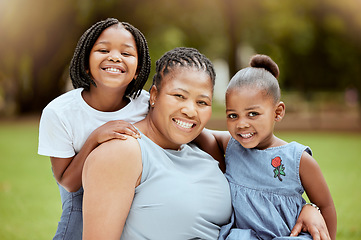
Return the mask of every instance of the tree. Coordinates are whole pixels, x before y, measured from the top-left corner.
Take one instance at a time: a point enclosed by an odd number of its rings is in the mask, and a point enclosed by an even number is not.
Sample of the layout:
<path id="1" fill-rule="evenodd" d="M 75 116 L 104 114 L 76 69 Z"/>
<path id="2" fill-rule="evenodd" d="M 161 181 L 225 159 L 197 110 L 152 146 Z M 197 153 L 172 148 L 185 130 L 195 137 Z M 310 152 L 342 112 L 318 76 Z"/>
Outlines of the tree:
<path id="1" fill-rule="evenodd" d="M 244 46 L 248 46 L 258 53 L 269 54 L 281 67 L 280 83 L 284 89 L 297 89 L 303 92 L 311 92 L 318 89 L 342 90 L 350 86 L 356 87 L 361 96 L 361 45 L 361 21 L 360 17 L 361 3 L 353 0 L 338 1 L 334 0 L 306 1 L 241 0 L 171 0 L 112 0 L 100 1 L 94 0 L 56 1 L 51 4 L 44 0 L 1 0 L 0 5 L 0 36 L 2 40 L 0 47 L 0 115 L 39 111 L 51 100 L 65 91 L 65 87 L 68 82 L 68 68 L 75 46 L 82 33 L 92 24 L 108 17 L 114 17 L 130 23 L 140 29 L 147 38 L 153 63 L 166 51 L 179 46 L 195 47 L 211 59 L 222 58 L 228 61 L 231 75 L 249 63 L 240 58 L 245 55 Z"/>

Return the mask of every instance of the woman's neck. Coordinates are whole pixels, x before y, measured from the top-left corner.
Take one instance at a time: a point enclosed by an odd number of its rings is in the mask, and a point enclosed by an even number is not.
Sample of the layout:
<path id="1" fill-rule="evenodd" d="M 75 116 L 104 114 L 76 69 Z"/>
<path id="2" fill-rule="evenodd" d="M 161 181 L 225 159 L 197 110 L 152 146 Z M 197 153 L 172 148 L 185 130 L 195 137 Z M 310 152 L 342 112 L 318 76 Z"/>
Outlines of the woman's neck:
<path id="1" fill-rule="evenodd" d="M 134 126 L 138 128 L 142 133 L 156 144 L 162 148 L 164 149 L 168 149 L 179 150 L 182 144 L 173 143 L 168 140 L 156 126 L 152 121 L 150 115 L 151 114 L 148 114 L 145 119 L 141 120 L 141 121 L 134 124 Z"/>

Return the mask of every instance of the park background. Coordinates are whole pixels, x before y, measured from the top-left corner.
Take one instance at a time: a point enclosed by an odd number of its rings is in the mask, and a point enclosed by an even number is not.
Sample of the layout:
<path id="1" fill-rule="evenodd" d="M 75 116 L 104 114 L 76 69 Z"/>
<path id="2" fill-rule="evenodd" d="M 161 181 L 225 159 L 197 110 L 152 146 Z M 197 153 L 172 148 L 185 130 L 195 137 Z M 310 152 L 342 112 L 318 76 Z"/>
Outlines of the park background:
<path id="1" fill-rule="evenodd" d="M 286 116 L 280 124 L 276 125 L 277 135 L 288 141 L 295 140 L 310 146 L 324 173 L 334 199 L 338 216 L 338 230 L 337 239 L 344 240 L 361 239 L 361 182 L 358 175 L 361 167 L 361 0 L 305 0 L 301 1 L 279 0 L 67 0 L 60 1 L 31 0 L 0 0 L 0 239 L 9 240 L 32 239 L 36 240 L 51 239 L 54 234 L 61 210 L 61 203 L 56 183 L 52 176 L 49 158 L 37 155 L 38 125 L 41 111 L 51 100 L 72 88 L 68 75 L 68 68 L 76 43 L 84 31 L 97 21 L 110 17 L 131 23 L 143 32 L 148 41 L 152 62 L 151 77 L 154 72 L 154 63 L 163 53 L 175 47 L 184 46 L 197 48 L 214 62 L 217 73 L 213 116 L 207 127 L 226 130 L 223 92 L 231 76 L 241 68 L 248 65 L 249 57 L 256 53 L 268 54 L 277 62 L 280 68 L 279 80 L 286 105 Z M 145 89 L 152 83 L 150 77 Z"/>

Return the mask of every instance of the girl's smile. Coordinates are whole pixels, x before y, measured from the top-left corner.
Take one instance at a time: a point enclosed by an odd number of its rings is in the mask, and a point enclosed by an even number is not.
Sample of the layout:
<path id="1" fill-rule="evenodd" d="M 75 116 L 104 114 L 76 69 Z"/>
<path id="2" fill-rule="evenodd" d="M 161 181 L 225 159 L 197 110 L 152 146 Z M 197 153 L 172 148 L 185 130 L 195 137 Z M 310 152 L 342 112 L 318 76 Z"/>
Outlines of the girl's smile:
<path id="1" fill-rule="evenodd" d="M 273 130 L 276 116 L 277 105 L 273 101 L 273 99 L 266 95 L 265 92 L 256 88 L 244 87 L 236 87 L 227 92 L 226 97 L 227 127 L 233 138 L 235 138 L 244 148 L 257 148 L 262 149 L 270 147 L 274 140 Z"/>
<path id="2" fill-rule="evenodd" d="M 111 74 L 118 74 L 125 73 L 126 71 L 124 67 L 116 65 L 108 65 L 105 67 L 100 69 L 102 69 L 102 70 L 107 72 Z"/>
<path id="3" fill-rule="evenodd" d="M 91 51 L 89 58 L 89 69 L 97 88 L 105 88 L 122 89 L 123 92 L 136 75 L 138 60 L 136 44 L 133 35 L 122 26 L 115 25 L 104 30 L 95 43 Z M 97 91 L 94 87 L 92 90 Z"/>
<path id="4" fill-rule="evenodd" d="M 242 133 L 244 134 L 240 133 L 238 135 L 244 139 L 248 139 L 252 138 L 255 134 L 256 133 Z"/>

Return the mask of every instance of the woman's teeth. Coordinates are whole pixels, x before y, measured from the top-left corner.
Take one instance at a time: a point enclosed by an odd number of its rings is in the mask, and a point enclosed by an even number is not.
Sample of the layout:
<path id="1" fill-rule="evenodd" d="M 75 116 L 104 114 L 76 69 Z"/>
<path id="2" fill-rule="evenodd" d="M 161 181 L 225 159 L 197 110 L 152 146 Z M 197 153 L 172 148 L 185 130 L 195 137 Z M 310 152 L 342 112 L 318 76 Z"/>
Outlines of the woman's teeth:
<path id="1" fill-rule="evenodd" d="M 188 129 L 192 127 L 193 125 L 193 123 L 189 123 L 181 121 L 177 119 L 173 120 L 175 121 L 175 123 L 183 128 L 187 128 Z"/>

